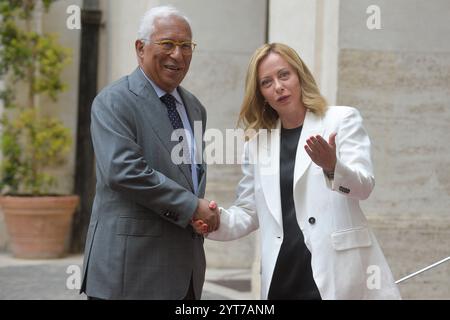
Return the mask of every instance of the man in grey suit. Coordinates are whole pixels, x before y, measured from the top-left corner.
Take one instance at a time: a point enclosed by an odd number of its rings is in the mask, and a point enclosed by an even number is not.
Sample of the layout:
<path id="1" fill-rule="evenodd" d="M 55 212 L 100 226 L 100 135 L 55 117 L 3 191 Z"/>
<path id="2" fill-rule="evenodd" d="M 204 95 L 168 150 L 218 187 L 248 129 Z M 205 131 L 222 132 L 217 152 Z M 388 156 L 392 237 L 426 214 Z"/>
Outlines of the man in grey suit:
<path id="1" fill-rule="evenodd" d="M 206 111 L 197 98 L 179 85 L 187 73 L 195 46 L 188 20 L 173 7 L 157 7 L 146 12 L 141 22 L 138 39 L 135 44 L 139 66 L 134 72 L 103 89 L 93 101 L 91 130 L 96 159 L 97 180 L 96 193 L 86 243 L 81 293 L 85 292 L 91 299 L 200 299 L 204 280 L 205 268 L 204 239 L 191 227 L 195 220 L 206 222 L 209 232 L 219 227 L 219 213 L 208 208 L 209 202 L 204 199 L 206 176 L 205 162 L 196 163 L 196 155 L 201 154 L 204 146 L 201 142 L 196 145 L 193 134 L 195 121 L 200 123 L 202 137 L 206 126 Z M 179 140 L 173 141 L 175 128 L 185 133 Z M 173 152 L 174 146 L 183 145 L 181 152 Z M 179 165 L 177 155 L 185 161 Z"/>

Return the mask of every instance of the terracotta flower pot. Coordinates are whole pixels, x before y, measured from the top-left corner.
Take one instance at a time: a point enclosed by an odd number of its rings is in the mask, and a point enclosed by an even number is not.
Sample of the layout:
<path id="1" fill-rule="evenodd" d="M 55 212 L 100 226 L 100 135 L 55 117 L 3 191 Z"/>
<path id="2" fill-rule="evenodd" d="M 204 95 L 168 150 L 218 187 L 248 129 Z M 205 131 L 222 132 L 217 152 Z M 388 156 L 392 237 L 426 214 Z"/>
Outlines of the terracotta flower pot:
<path id="1" fill-rule="evenodd" d="M 72 219 L 75 209 L 79 202 L 79 196 L 24 197 L 14 196 L 0 197 L 0 206 L 4 214 L 6 226 L 8 232 L 10 243 L 10 248 L 14 256 L 18 258 L 38 259 L 55 258 L 62 257 L 66 252 L 66 244 L 70 230 Z"/>

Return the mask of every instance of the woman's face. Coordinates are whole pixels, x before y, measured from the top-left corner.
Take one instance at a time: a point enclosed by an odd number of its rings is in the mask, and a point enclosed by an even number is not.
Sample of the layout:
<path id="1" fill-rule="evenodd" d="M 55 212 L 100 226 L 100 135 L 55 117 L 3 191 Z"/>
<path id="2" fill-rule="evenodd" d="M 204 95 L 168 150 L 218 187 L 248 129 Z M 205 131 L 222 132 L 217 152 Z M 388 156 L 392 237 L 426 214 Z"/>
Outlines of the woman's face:
<path id="1" fill-rule="evenodd" d="M 301 92 L 300 82 L 296 71 L 287 61 L 278 54 L 272 52 L 261 61 L 258 68 L 258 82 L 260 91 L 267 102 L 282 118 L 283 114 L 290 115 L 294 112 L 302 111 Z"/>

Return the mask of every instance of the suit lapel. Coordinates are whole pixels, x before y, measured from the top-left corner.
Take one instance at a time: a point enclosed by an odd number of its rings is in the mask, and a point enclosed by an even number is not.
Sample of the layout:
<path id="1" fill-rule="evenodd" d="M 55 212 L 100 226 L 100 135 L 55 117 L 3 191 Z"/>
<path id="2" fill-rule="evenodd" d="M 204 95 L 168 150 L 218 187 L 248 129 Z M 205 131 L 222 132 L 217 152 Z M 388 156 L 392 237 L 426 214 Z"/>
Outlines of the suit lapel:
<path id="1" fill-rule="evenodd" d="M 205 125 L 203 121 L 200 107 L 197 101 L 183 88 L 179 85 L 178 91 L 183 101 L 190 125 L 194 136 L 194 140 L 196 144 L 196 160 L 201 161 L 201 166 L 198 184 L 198 193 L 200 194 L 204 193 L 204 188 L 206 184 L 205 178 L 206 170 L 206 165 L 203 160 L 202 154 L 203 148 L 203 134 L 205 129 Z M 195 123 L 200 121 L 201 125 L 201 131 L 196 133 Z M 190 172 L 190 165 L 181 165 Z M 199 137 L 194 135 L 200 135 Z M 201 139 L 198 142 L 197 139 Z"/>
<path id="2" fill-rule="evenodd" d="M 296 155 L 295 167 L 294 172 L 294 188 L 297 183 L 303 175 L 308 167 L 312 161 L 308 154 L 306 152 L 304 148 L 306 141 L 310 136 L 317 135 L 322 135 L 323 133 L 322 118 L 318 117 L 312 112 L 308 110 L 306 113 L 301 134 L 298 145 Z"/>
<path id="3" fill-rule="evenodd" d="M 276 128 L 271 130 L 266 140 L 263 134 L 258 134 L 258 169 L 259 171 L 261 184 L 265 199 L 270 212 L 281 228 L 282 226 L 281 193 L 280 190 L 280 168 L 279 164 L 280 158 L 280 134 L 281 122 L 278 120 Z"/>
<path id="4" fill-rule="evenodd" d="M 150 120 L 150 126 L 158 137 L 167 150 L 170 156 L 173 149 L 179 142 L 171 140 L 173 128 L 167 114 L 167 107 L 161 102 L 152 86 L 144 76 L 138 67 L 129 77 L 130 88 L 129 89 L 137 95 L 138 103 L 145 108 L 147 108 L 150 113 L 149 122 Z M 191 188 L 193 191 L 193 187 L 191 173 L 188 164 L 177 165 L 185 177 Z"/>
<path id="5" fill-rule="evenodd" d="M 261 183 L 265 199 L 270 212 L 281 228 L 282 226 L 281 191 L 280 190 L 280 147 L 281 122 L 282 121 L 278 120 L 276 128 L 271 131 L 268 143 L 258 140 L 258 165 Z M 307 139 L 312 135 L 323 134 L 322 119 L 311 112 L 307 110 L 297 148 L 294 175 L 294 187 L 304 174 L 311 162 L 311 160 L 304 148 Z"/>

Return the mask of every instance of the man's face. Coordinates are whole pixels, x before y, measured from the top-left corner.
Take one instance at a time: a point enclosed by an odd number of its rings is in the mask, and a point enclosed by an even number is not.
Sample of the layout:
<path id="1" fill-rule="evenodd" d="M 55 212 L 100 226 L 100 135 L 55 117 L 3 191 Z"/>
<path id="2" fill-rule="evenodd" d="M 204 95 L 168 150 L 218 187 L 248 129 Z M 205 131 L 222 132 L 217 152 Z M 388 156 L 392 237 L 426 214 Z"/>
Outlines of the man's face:
<path id="1" fill-rule="evenodd" d="M 158 18 L 155 20 L 153 33 L 151 36 L 151 43 L 144 44 L 142 41 L 136 40 L 136 50 L 138 55 L 139 63 L 144 72 L 164 91 L 171 92 L 182 82 L 189 68 L 192 55 L 183 55 L 180 47 L 176 46 L 172 53 L 164 50 L 163 46 L 153 43 L 164 40 L 172 40 L 177 42 L 192 41 L 192 36 L 191 29 L 185 20 L 179 17 L 174 16 L 170 16 L 165 18 Z"/>

